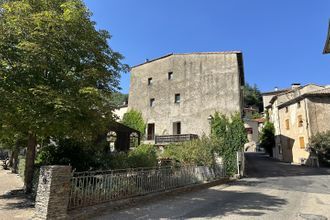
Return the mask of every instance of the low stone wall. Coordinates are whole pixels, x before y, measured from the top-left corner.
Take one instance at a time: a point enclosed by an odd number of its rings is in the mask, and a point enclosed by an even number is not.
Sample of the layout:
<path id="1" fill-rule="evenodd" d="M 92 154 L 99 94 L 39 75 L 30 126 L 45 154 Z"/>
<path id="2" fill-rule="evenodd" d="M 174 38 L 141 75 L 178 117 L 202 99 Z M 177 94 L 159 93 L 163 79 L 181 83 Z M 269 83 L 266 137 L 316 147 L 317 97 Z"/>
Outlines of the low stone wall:
<path id="1" fill-rule="evenodd" d="M 107 209 L 107 211 L 118 208 L 122 208 L 130 204 L 152 199 L 157 199 L 162 196 L 200 189 L 227 182 L 230 180 L 224 177 L 223 169 L 218 170 L 208 167 L 201 167 L 179 168 L 179 176 L 183 178 L 185 184 L 174 185 L 163 190 L 158 189 L 147 191 L 143 194 L 130 194 L 125 198 L 120 197 L 106 201 L 99 200 L 97 205 L 90 203 L 94 206 L 83 206 L 83 208 L 75 207 L 72 211 L 68 211 L 70 198 L 76 198 L 69 195 L 74 193 L 73 187 L 76 187 L 77 181 L 75 181 L 70 166 L 43 166 L 40 170 L 39 180 L 35 208 L 35 215 L 33 219 L 43 220 L 48 219 L 86 219 Z M 112 193 L 111 188 L 104 187 L 111 183 L 111 181 L 105 181 L 108 176 L 113 177 L 108 180 L 113 180 L 115 175 L 112 170 L 110 174 L 106 174 L 102 175 L 97 173 L 93 175 L 103 187 L 94 192 L 90 190 L 90 186 L 82 184 L 77 184 L 81 187 L 85 187 L 88 186 L 87 195 L 92 196 L 92 192 L 96 193 L 100 191 L 110 190 Z M 153 170 L 150 167 L 149 175 L 155 173 L 155 180 L 159 180 L 159 169 Z M 129 173 L 125 173 L 123 180 L 132 179 L 132 169 Z M 92 183 L 96 183 L 96 179 L 84 176 L 82 177 L 74 177 L 77 179 L 83 179 L 92 180 Z M 187 181 L 187 177 L 194 177 L 191 182 Z M 144 171 L 135 171 L 135 173 L 146 173 L 145 169 Z M 193 176 L 186 176 L 186 174 L 193 174 Z M 193 173 L 186 173 L 190 170 Z M 83 184 L 88 182 L 79 182 Z M 178 174 L 175 170 L 174 174 Z M 93 184 L 96 186 L 99 184 Z"/>

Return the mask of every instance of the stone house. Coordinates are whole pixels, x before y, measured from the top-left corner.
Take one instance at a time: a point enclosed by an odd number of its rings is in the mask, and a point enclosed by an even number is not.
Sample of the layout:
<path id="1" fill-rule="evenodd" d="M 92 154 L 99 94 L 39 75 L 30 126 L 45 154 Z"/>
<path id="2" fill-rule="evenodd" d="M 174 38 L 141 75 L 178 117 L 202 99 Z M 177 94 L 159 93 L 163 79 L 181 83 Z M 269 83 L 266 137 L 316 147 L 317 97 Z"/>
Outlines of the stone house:
<path id="1" fill-rule="evenodd" d="M 146 132 L 147 136 L 146 139 L 151 143 L 160 143 L 192 139 L 210 133 L 210 121 L 211 117 L 216 111 L 228 115 L 236 113 L 242 114 L 243 100 L 243 96 L 242 91 L 244 83 L 243 58 L 240 51 L 230 51 L 228 52 L 212 52 L 181 54 L 169 54 L 132 67 L 131 74 L 129 98 L 128 109 L 135 109 L 141 111 L 144 118 L 147 124 Z"/>
<path id="2" fill-rule="evenodd" d="M 320 86 L 312 84 L 301 86 L 298 84 L 293 84 L 291 89 L 273 96 L 266 107 L 266 111 L 268 112 L 270 121 L 274 123 L 275 131 L 275 148 L 273 148 L 273 156 L 278 159 L 288 162 L 299 164 L 308 164 L 312 162 L 310 156 L 308 141 L 316 133 L 325 131 L 330 129 L 330 124 L 328 123 L 330 119 L 330 88 L 326 86 Z"/>

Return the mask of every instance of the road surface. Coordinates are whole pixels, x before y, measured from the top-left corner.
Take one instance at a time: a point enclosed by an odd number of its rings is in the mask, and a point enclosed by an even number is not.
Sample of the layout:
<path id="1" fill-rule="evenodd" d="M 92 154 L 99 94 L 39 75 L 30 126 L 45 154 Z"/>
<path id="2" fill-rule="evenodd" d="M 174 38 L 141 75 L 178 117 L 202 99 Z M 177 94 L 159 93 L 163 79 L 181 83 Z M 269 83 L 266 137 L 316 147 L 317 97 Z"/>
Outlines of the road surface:
<path id="1" fill-rule="evenodd" d="M 246 155 L 248 164 L 247 171 L 248 177 L 227 185 L 222 185 L 203 190 L 179 195 L 172 197 L 161 198 L 156 201 L 146 202 L 124 210 L 113 211 L 95 218 L 99 220 L 108 219 L 219 219 L 261 219 L 292 220 L 296 219 L 305 220 L 323 220 L 330 219 L 330 169 L 319 169 L 287 164 L 273 160 L 262 154 L 258 153 L 250 153 Z"/>

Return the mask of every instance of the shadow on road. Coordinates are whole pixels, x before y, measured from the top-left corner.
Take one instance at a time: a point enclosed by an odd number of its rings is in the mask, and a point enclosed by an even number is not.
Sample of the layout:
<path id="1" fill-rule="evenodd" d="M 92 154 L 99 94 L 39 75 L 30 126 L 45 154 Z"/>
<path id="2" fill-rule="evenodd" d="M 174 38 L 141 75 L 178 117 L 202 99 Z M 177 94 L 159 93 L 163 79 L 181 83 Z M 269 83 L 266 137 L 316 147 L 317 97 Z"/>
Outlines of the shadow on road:
<path id="1" fill-rule="evenodd" d="M 276 212 L 288 203 L 286 200 L 277 197 L 255 192 L 228 191 L 218 190 L 210 188 L 210 189 L 195 192 L 187 194 L 183 193 L 174 197 L 163 197 L 161 201 L 151 201 L 145 202 L 129 209 L 113 212 L 114 211 L 102 213 L 102 216 L 95 218 L 100 220 L 107 219 L 177 219 L 222 217 L 228 215 L 251 216 L 261 216 L 269 212 Z"/>
<path id="2" fill-rule="evenodd" d="M 191 212 L 187 215 L 183 216 L 184 218 L 213 217 L 230 215 L 234 214 L 244 216 L 261 216 L 267 213 L 265 211 L 271 211 L 275 212 L 279 210 L 283 206 L 287 204 L 286 200 L 277 197 L 255 192 L 249 192 L 227 191 L 218 191 L 210 189 L 208 192 L 214 194 L 214 197 L 218 197 L 218 200 L 210 200 L 213 202 L 208 202 L 206 197 L 204 204 L 199 204 L 199 208 L 198 208 Z"/>
<path id="3" fill-rule="evenodd" d="M 270 159 L 268 155 L 260 153 L 245 153 L 247 162 L 246 173 L 248 177 L 262 178 L 269 177 L 277 177 L 300 176 L 305 176 L 326 175 L 330 175 L 330 168 L 315 168 L 298 165 L 292 165 L 288 163 L 281 162 L 271 158 Z"/>
<path id="4" fill-rule="evenodd" d="M 0 208 L 9 210 L 12 209 L 23 209 L 30 208 L 34 207 L 34 203 L 33 199 L 29 196 L 26 195 L 23 190 L 13 190 L 1 195 L 0 196 L 0 201 L 2 200 L 5 205 L 2 207 Z"/>

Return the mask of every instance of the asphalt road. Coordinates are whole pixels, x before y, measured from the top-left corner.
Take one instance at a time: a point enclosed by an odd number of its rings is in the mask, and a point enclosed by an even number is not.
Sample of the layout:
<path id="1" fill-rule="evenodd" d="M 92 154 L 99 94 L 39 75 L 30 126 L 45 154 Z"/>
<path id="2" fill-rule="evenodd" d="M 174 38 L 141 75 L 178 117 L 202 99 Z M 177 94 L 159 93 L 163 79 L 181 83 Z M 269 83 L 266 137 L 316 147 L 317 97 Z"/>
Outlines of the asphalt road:
<path id="1" fill-rule="evenodd" d="M 319 169 L 287 164 L 273 160 L 262 154 L 254 153 L 249 153 L 247 156 L 247 173 L 248 177 L 227 185 L 222 185 L 203 190 L 179 195 L 172 197 L 161 198 L 157 201 L 152 201 L 137 205 L 128 209 L 113 211 L 95 219 L 207 219 L 261 219 L 292 220 L 296 219 L 319 220 L 323 220 L 330 219 L 330 169 Z"/>

